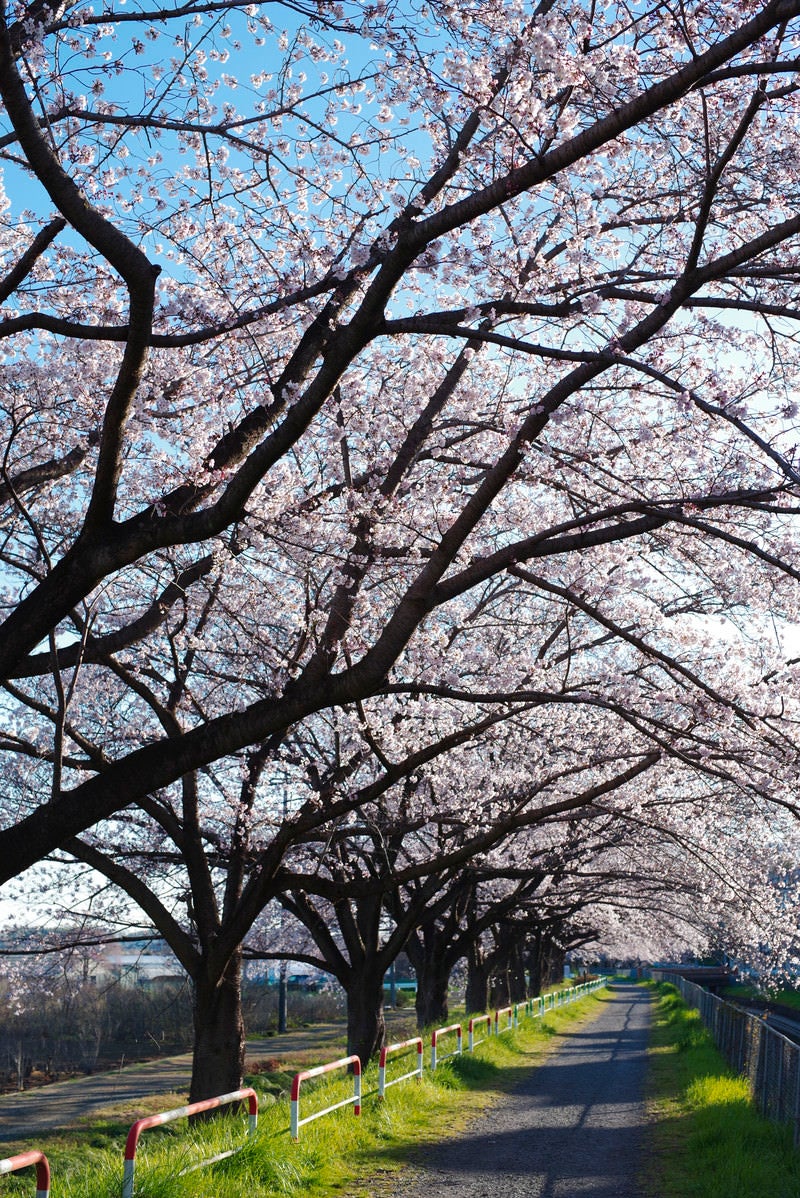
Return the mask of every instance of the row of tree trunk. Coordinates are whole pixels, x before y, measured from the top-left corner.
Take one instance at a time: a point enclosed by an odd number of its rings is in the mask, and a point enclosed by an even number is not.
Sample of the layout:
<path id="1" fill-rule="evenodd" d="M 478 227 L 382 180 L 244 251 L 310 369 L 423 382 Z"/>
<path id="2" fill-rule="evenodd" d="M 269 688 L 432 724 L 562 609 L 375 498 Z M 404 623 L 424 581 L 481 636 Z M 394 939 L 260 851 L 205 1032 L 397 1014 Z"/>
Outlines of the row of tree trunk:
<path id="1" fill-rule="evenodd" d="M 548 930 L 532 930 L 520 941 L 510 926 L 499 930 L 491 948 L 477 941 L 464 953 L 465 941 L 449 934 L 448 927 L 433 923 L 414 932 L 404 946 L 416 973 L 416 1019 L 419 1030 L 448 1022 L 448 988 L 454 966 L 466 955 L 466 1013 L 482 1013 L 491 1008 L 522 1001 L 540 994 L 544 987 L 563 978 L 565 949 Z M 386 1039 L 384 978 L 391 962 L 382 950 L 363 956 L 357 967 L 348 967 L 340 960 L 335 963 L 335 975 L 345 991 L 347 1000 L 347 1052 L 367 1061 L 376 1056 Z M 238 1061 L 237 1040 L 239 1033 L 234 1000 L 224 1016 L 221 1003 L 215 1011 L 216 1032 L 212 1020 L 204 1021 L 208 1031 L 203 1037 L 203 1067 L 228 1052 L 231 1063 Z M 219 1027 L 220 1017 L 229 1019 L 228 1032 Z"/>

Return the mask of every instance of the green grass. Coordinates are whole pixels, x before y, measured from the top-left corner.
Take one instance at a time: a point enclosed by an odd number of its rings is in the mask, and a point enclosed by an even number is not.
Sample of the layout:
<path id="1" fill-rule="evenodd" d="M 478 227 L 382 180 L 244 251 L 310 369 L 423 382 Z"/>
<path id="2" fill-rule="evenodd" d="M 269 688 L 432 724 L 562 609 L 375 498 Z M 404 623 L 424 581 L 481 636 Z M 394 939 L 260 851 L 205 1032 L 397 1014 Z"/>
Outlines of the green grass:
<path id="1" fill-rule="evenodd" d="M 774 989 L 760 990 L 752 985 L 740 982 L 727 985 L 720 992 L 721 997 L 743 1002 L 750 998 L 765 1000 L 787 1007 L 800 1010 L 800 991 L 793 989 Z"/>
<path id="2" fill-rule="evenodd" d="M 377 1098 L 377 1068 L 371 1065 L 363 1079 L 363 1115 L 358 1119 L 348 1107 L 301 1127 L 298 1144 L 290 1141 L 288 1092 L 294 1067 L 247 1078 L 259 1094 L 259 1126 L 255 1136 L 247 1140 L 245 1115 L 190 1126 L 185 1119 L 143 1133 L 137 1154 L 135 1198 L 239 1198 L 252 1192 L 262 1198 L 319 1198 L 346 1193 L 349 1198 L 378 1195 L 396 1172 L 414 1158 L 414 1148 L 442 1135 L 444 1127 L 452 1135 L 491 1105 L 549 1051 L 557 1033 L 599 1012 L 603 991 L 547 1015 L 544 1020 L 524 1020 L 520 1029 L 480 1043 L 474 1054 L 446 1060 L 432 1074 L 427 1067 L 421 1081 L 411 1080 L 391 1087 L 383 1104 Z M 134 1113 L 109 1109 L 103 1118 L 94 1118 L 79 1131 L 36 1139 L 51 1161 L 54 1198 L 118 1198 L 121 1188 L 123 1147 L 129 1124 L 140 1115 L 181 1105 L 184 1099 L 176 1095 L 149 1100 Z M 342 1075 L 341 1079 L 325 1077 L 304 1083 L 301 1090 L 301 1116 L 353 1094 L 353 1080 Z M 31 1171 L 1 1179 L 3 1190 L 31 1196 L 34 1185 Z M 181 1176 L 181 1171 L 207 1156 L 241 1145 L 241 1150 L 228 1160 Z M 414 1051 L 409 1058 L 390 1057 L 389 1077 L 410 1070 L 417 1061 Z M 8 1146 L 10 1155 L 24 1146 Z M 441 1047 L 448 1051 L 450 1037 Z"/>
<path id="3" fill-rule="evenodd" d="M 800 1153 L 793 1148 L 791 1128 L 766 1121 L 755 1110 L 746 1081 L 732 1074 L 702 1024 L 698 1012 L 686 1008 L 674 986 L 662 983 L 655 987 L 658 997 L 651 1048 L 650 1096 L 651 1142 L 646 1180 L 648 1191 L 658 1198 L 796 1198 L 800 1195 Z"/>

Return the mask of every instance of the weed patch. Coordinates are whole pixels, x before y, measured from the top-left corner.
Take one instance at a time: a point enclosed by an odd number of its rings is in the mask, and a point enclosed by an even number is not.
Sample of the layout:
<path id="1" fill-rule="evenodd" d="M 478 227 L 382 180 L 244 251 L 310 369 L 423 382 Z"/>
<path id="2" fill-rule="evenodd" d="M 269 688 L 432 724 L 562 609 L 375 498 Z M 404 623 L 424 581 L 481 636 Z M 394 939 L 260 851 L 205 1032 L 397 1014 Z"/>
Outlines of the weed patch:
<path id="1" fill-rule="evenodd" d="M 763 1120 L 752 1103 L 747 1083 L 729 1070 L 696 1012 L 687 1008 L 674 987 L 663 983 L 656 987 L 658 999 L 652 1039 L 649 1097 L 651 1151 L 646 1179 L 648 1192 L 664 1198 L 790 1198 L 800 1196 L 800 1154 L 793 1149 L 791 1128 Z"/>

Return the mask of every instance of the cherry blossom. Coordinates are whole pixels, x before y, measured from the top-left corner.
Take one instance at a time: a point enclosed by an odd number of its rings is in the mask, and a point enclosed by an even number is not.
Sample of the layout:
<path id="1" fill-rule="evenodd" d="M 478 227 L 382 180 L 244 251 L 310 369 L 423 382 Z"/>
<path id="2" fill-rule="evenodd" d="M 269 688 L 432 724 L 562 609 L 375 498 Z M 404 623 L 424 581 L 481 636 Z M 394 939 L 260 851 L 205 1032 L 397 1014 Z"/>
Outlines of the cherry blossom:
<path id="1" fill-rule="evenodd" d="M 404 830 L 393 887 L 427 887 L 431 860 L 454 872 L 470 856 L 487 869 L 531 835 L 531 853 L 558 853 L 560 821 L 602 819 L 659 847 L 640 877 L 688 878 L 741 946 L 790 945 L 769 865 L 791 853 L 797 804 L 797 415 L 798 136 L 797 47 L 800 1 L 628 6 L 498 3 L 248 5 L 193 2 L 179 10 L 34 4 L 0 13 L 1 226 L 0 400 L 3 417 L 0 659 L 4 796 L 0 875 L 4 882 L 52 853 L 102 868 L 164 928 L 208 1009 L 224 995 L 226 1036 L 238 1069 L 237 981 L 242 944 L 267 903 L 302 891 L 314 902 L 358 901 L 367 857 L 330 871 L 322 849 L 350 823 Z M 574 935 L 621 936 L 623 909 L 648 941 L 651 918 L 635 906 L 636 876 L 608 858 L 614 916 L 598 895 L 575 911 Z M 692 906 L 676 896 L 670 926 L 692 938 Z M 744 879 L 769 927 L 748 917 Z"/>

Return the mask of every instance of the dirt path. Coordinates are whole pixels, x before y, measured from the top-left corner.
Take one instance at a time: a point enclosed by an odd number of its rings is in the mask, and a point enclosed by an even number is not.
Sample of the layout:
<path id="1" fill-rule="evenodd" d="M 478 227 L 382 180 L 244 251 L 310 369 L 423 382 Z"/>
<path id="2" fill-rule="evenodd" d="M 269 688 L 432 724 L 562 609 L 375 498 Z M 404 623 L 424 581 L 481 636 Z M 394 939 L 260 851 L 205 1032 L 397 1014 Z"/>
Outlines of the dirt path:
<path id="1" fill-rule="evenodd" d="M 124 1067 L 115 1071 L 67 1081 L 0 1098 L 0 1156 L 8 1155 L 11 1150 L 6 1146 L 13 1142 L 15 1151 L 35 1146 L 28 1141 L 38 1133 L 72 1126 L 82 1118 L 108 1106 L 119 1107 L 148 1096 L 177 1092 L 185 1102 L 190 1080 L 191 1054 L 181 1055 Z M 317 1025 L 283 1035 L 247 1042 L 247 1062 L 276 1057 L 296 1058 L 298 1054 L 314 1052 L 314 1064 L 334 1059 L 344 1053 L 345 1028 L 342 1022 Z M 403 1028 L 414 1015 L 407 1012 L 387 1012 L 387 1024 Z"/>
<path id="2" fill-rule="evenodd" d="M 650 995 L 633 985 L 615 985 L 598 1019 L 567 1034 L 562 1045 L 544 1063 L 531 1071 L 510 1096 L 456 1138 L 424 1145 L 419 1158 L 426 1167 L 404 1174 L 402 1185 L 394 1191 L 394 1198 L 529 1198 L 642 1198 L 637 1179 L 643 1163 L 645 1115 L 643 1097 L 650 1009 Z"/>

